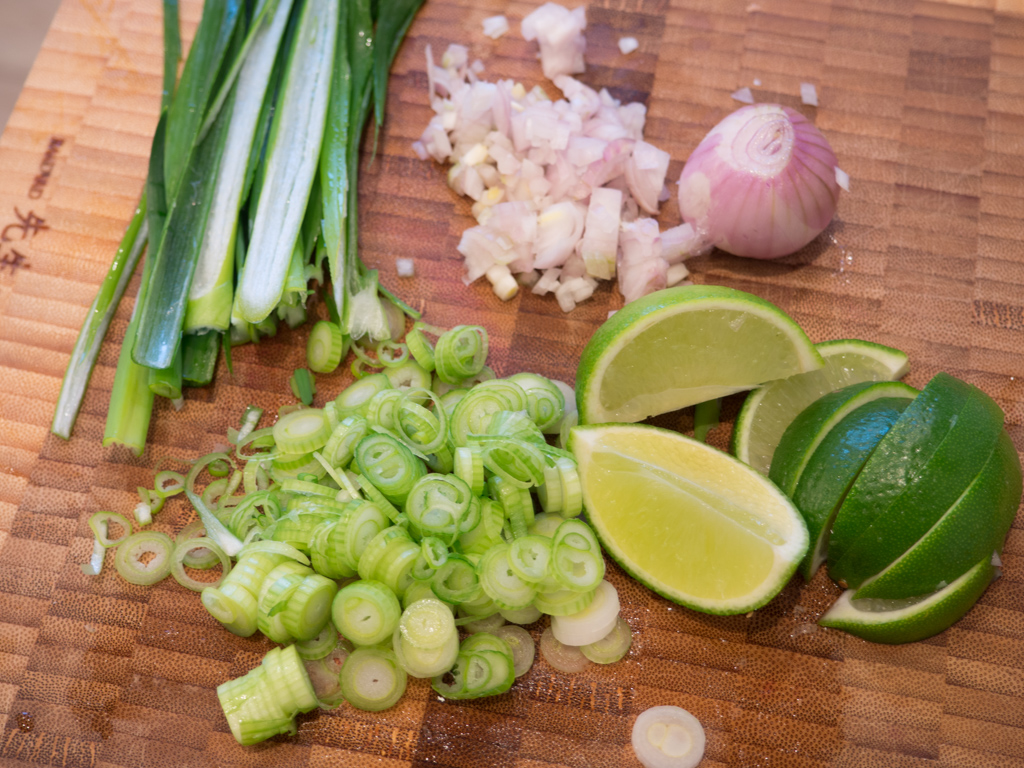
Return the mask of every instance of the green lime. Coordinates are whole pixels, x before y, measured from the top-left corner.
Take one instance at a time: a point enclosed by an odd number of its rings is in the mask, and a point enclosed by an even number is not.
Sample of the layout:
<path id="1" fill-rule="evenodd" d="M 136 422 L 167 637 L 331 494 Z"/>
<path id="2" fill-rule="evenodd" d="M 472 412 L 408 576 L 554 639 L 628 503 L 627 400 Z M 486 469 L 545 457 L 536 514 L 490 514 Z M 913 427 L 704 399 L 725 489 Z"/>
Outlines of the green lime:
<path id="1" fill-rule="evenodd" d="M 824 360 L 823 368 L 769 383 L 749 394 L 736 419 L 732 436 L 731 450 L 738 458 L 764 474 L 768 474 L 774 452 L 786 428 L 801 411 L 825 394 L 862 381 L 892 381 L 902 378 L 909 370 L 907 354 L 893 348 L 857 339 L 844 339 L 817 343 L 816 348 Z"/>
<path id="2" fill-rule="evenodd" d="M 895 423 L 868 460 L 837 513 L 830 540 L 828 560 L 830 576 L 845 587 L 855 588 L 893 563 L 932 528 L 969 487 L 990 456 L 1003 426 L 1004 414 L 997 404 L 981 390 L 942 372 L 934 377 Z"/>
<path id="3" fill-rule="evenodd" d="M 996 571 L 989 554 L 977 563 L 965 574 L 941 590 L 924 597 L 898 601 L 882 600 L 852 600 L 854 590 L 846 590 L 818 622 L 823 626 L 840 629 L 872 642 L 893 644 L 917 641 L 939 633 L 960 619 L 974 605 L 994 578 Z"/>
<path id="4" fill-rule="evenodd" d="M 700 611 L 718 614 L 744 613 L 764 605 L 783 588 L 806 551 L 808 540 L 806 525 L 792 503 L 766 478 L 725 453 L 677 433 L 645 425 L 613 424 L 573 428 L 568 446 L 577 459 L 587 516 L 608 552 L 633 577 L 664 597 Z"/>
<path id="5" fill-rule="evenodd" d="M 855 598 L 902 599 L 930 593 L 952 582 L 988 553 L 1000 550 L 1018 509 L 1022 491 L 1022 474 L 1020 458 L 1008 434 L 1003 430 L 989 459 L 966 491 L 936 524 L 910 549 L 878 575 L 867 580 L 856 592 Z"/>
<path id="6" fill-rule="evenodd" d="M 814 402 L 799 414 L 785 431 L 774 456 L 769 476 L 787 495 L 793 495 L 806 465 L 829 432 L 847 416 L 865 404 L 883 398 L 913 399 L 917 394 L 916 390 L 901 382 L 858 382 L 825 395 Z"/>
<path id="7" fill-rule="evenodd" d="M 811 456 L 798 482 L 792 498 L 808 526 L 810 537 L 810 549 L 799 568 L 805 580 L 810 581 L 826 558 L 829 533 L 835 513 L 867 458 L 912 400 L 910 395 L 905 398 L 881 398 L 861 406 L 841 420 L 828 434 Z"/>
<path id="8" fill-rule="evenodd" d="M 581 423 L 632 422 L 752 388 L 769 381 L 822 367 L 821 357 L 800 327 L 778 307 L 753 295 L 725 287 L 693 285 L 662 290 L 627 304 L 600 327 L 583 350 L 577 373 L 577 399 Z"/>

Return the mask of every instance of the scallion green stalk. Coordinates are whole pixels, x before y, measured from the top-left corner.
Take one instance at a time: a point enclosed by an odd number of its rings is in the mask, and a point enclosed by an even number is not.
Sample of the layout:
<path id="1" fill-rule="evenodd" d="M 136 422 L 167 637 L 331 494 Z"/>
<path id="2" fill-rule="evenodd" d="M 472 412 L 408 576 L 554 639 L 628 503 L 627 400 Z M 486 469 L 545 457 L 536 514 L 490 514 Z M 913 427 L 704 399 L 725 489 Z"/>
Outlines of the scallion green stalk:
<path id="1" fill-rule="evenodd" d="M 274 310 L 281 298 L 293 249 L 300 230 L 317 167 L 327 112 L 337 28 L 332 22 L 338 16 L 338 0 L 327 0 L 321 3 L 307 3 L 303 11 L 284 84 L 284 90 L 269 141 L 266 173 L 260 193 L 252 235 L 235 298 L 235 314 L 245 322 L 255 323 L 264 319 Z"/>
<path id="2" fill-rule="evenodd" d="M 123 237 L 110 268 L 90 308 L 72 352 L 62 385 L 54 415 L 51 431 L 64 439 L 69 439 L 104 337 L 122 296 L 135 269 L 147 240 L 146 211 L 146 197 L 144 193 Z"/>

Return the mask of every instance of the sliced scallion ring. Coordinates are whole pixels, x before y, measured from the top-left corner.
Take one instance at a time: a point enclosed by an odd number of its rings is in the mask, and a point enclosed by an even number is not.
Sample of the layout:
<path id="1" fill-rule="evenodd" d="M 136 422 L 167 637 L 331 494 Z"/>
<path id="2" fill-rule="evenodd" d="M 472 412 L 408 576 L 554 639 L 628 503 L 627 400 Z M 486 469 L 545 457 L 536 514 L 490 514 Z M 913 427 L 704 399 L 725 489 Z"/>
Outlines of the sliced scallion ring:
<path id="1" fill-rule="evenodd" d="M 515 676 L 520 677 L 528 672 L 532 666 L 536 651 L 535 643 L 531 635 L 523 628 L 514 624 L 509 624 L 499 628 L 494 632 L 495 636 L 506 642 L 512 653 Z"/>
<path id="2" fill-rule="evenodd" d="M 151 585 L 160 581 L 171 573 L 174 544 L 169 535 L 155 531 L 142 531 L 126 537 L 118 546 L 115 561 L 115 566 L 119 574 L 127 581 L 136 585 Z"/>
<path id="3" fill-rule="evenodd" d="M 405 691 L 407 683 L 407 673 L 400 665 L 393 651 L 381 648 L 357 648 L 346 659 L 341 672 L 341 687 L 344 697 L 353 707 L 367 711 L 382 711 L 396 704 Z"/>
<path id="4" fill-rule="evenodd" d="M 116 546 L 132 535 L 132 524 L 121 514 L 106 511 L 95 513 L 89 517 L 89 525 L 96 539 L 103 548 Z M 110 523 L 120 528 L 122 534 L 116 538 L 110 538 Z"/>
<path id="5" fill-rule="evenodd" d="M 597 642 L 610 633 L 614 628 L 619 615 L 620 604 L 617 591 L 608 581 L 602 581 L 595 591 L 593 599 L 585 609 L 572 614 L 552 616 L 551 628 L 556 638 L 565 645 L 582 646 Z"/>
<path id="6" fill-rule="evenodd" d="M 633 725 L 631 740 L 635 754 L 645 768 L 695 768 L 701 762 L 705 748 L 705 733 L 701 724 L 692 714 L 678 707 L 666 705 L 650 708 L 639 715 Z"/>
<path id="7" fill-rule="evenodd" d="M 566 645 L 558 641 L 550 627 L 545 629 L 541 636 L 540 645 L 541 654 L 547 663 L 557 670 L 571 674 L 575 674 L 587 668 L 591 663 L 578 647 Z"/>
<path id="8" fill-rule="evenodd" d="M 382 583 L 371 580 L 362 580 L 348 585 L 337 592 L 332 605 L 332 616 L 336 627 L 341 634 L 352 643 L 359 646 L 369 646 L 378 644 L 391 637 L 398 624 L 401 614 L 401 606 L 395 594 Z"/>
<path id="9" fill-rule="evenodd" d="M 175 546 L 172 555 L 171 574 L 179 584 L 193 591 L 201 592 L 208 587 L 219 587 L 231 568 L 231 561 L 221 548 L 209 537 L 187 538 Z M 204 550 L 215 556 L 221 564 L 222 572 L 221 576 L 215 581 L 199 581 L 189 576 L 185 570 L 184 561 L 189 554 L 197 550 Z"/>
<path id="10" fill-rule="evenodd" d="M 610 664 L 621 660 L 628 652 L 632 644 L 632 631 L 629 625 L 620 615 L 610 632 L 604 637 L 593 643 L 581 646 L 581 650 L 586 657 L 596 664 Z"/>
<path id="11" fill-rule="evenodd" d="M 185 478 L 184 474 L 168 470 L 164 470 L 157 473 L 155 477 L 155 493 L 164 498 L 178 494 L 184 490 Z"/>
<path id="12" fill-rule="evenodd" d="M 338 324 L 328 321 L 318 321 L 311 330 L 307 343 L 307 361 L 311 370 L 316 373 L 331 373 L 338 367 L 345 351 L 345 340 L 342 332 Z"/>
<path id="13" fill-rule="evenodd" d="M 274 426 L 272 432 L 275 443 L 281 451 L 298 454 L 307 453 L 320 449 L 326 444 L 331 434 L 329 423 L 322 409 L 306 408 L 288 413 L 282 416 Z"/>

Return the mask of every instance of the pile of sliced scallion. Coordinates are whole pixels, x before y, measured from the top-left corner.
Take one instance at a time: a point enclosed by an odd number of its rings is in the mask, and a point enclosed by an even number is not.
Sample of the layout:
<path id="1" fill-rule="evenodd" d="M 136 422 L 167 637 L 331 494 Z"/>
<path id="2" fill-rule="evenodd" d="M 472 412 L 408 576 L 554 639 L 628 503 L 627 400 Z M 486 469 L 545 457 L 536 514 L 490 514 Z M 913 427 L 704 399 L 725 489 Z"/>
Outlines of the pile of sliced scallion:
<path id="1" fill-rule="evenodd" d="M 222 348 L 230 366 L 230 347 L 274 334 L 280 320 L 293 327 L 305 321 L 312 281 L 333 286 L 324 296 L 342 334 L 342 351 L 353 338 L 388 339 L 391 333 L 386 305 L 418 315 L 378 284 L 377 272 L 366 268 L 358 257 L 357 172 L 363 130 L 372 109 L 378 131 L 383 118 L 389 68 L 422 0 L 207 0 L 180 81 L 176 82 L 180 42 L 176 0 L 164 0 L 165 57 L 162 112 L 155 132 L 143 195 L 72 351 L 52 426 L 52 432 L 68 440 L 106 331 L 141 256 L 146 251 L 135 307 L 121 347 L 103 442 L 143 451 L 156 395 L 180 401 L 183 387 L 210 384 Z"/>
<path id="2" fill-rule="evenodd" d="M 149 583 L 171 572 L 183 586 L 202 592 L 202 604 L 227 630 L 245 637 L 258 631 L 287 648 L 271 650 L 257 669 L 217 688 L 232 733 L 241 744 L 253 744 L 280 733 L 294 733 L 296 713 L 342 704 L 374 712 L 394 706 L 405 691 L 408 676 L 430 679 L 435 692 L 449 699 L 467 699 L 503 693 L 532 666 L 535 640 L 521 625 L 552 617 L 539 645 L 547 661 L 561 671 L 576 672 L 591 662 L 613 663 L 631 648 L 631 630 L 619 615 L 618 593 L 605 578 L 605 564 L 595 532 L 577 516 L 583 510 L 580 480 L 573 455 L 548 443 L 547 434 L 563 440 L 576 415 L 558 384 L 531 372 L 499 379 L 486 367 L 487 335 L 482 327 L 460 326 L 447 331 L 418 324 L 389 356 L 365 359 L 383 370 L 365 375 L 321 408 L 285 407 L 273 427 L 257 428 L 262 412 L 250 406 L 240 428 L 227 436 L 235 450 L 208 454 L 195 462 L 185 477 L 162 471 L 152 492 L 154 498 L 184 490 L 200 517 L 173 542 L 163 533 L 131 533 L 131 524 L 121 516 L 101 512 L 93 518 L 101 564 L 103 547 L 118 544 L 116 567 L 132 583 Z M 185 568 L 208 568 L 220 563 L 223 575 L 217 580 L 194 580 Z M 112 543 L 107 525 L 114 521 L 126 536 Z"/>

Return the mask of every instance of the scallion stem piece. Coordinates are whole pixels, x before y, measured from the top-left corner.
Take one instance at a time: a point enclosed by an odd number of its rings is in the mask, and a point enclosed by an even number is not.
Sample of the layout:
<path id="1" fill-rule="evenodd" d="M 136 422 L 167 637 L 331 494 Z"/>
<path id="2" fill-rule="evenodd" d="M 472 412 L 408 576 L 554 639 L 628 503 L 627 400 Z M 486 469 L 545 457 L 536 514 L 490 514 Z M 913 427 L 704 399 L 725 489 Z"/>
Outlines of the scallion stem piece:
<path id="1" fill-rule="evenodd" d="M 266 174 L 260 194 L 251 240 L 235 298 L 235 313 L 246 322 L 255 323 L 267 318 L 281 299 L 293 249 L 299 234 L 317 167 L 324 130 L 331 83 L 335 42 L 337 35 L 338 0 L 325 0 L 319 3 L 307 3 L 302 12 L 267 152 Z"/>
<path id="2" fill-rule="evenodd" d="M 148 230 L 146 223 L 146 197 L 144 193 L 123 236 L 110 268 L 90 308 L 71 354 L 58 399 L 51 428 L 53 433 L 65 439 L 69 439 L 100 349 L 107 330 L 147 242 Z"/>

